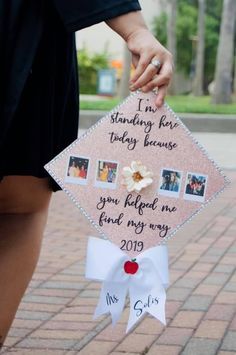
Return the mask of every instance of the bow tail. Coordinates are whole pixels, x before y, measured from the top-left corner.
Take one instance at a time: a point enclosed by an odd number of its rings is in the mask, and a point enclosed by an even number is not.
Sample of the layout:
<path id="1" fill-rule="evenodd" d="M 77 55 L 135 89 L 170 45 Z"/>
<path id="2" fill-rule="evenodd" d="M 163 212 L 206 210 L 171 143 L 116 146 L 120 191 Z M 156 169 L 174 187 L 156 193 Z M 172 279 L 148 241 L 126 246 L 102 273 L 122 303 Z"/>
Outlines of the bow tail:
<path id="1" fill-rule="evenodd" d="M 126 296 L 127 292 L 127 287 L 128 286 L 123 283 L 115 282 L 107 282 L 105 281 L 102 286 L 102 289 L 101 289 L 99 301 L 94 314 L 94 319 L 104 314 L 109 313 L 111 314 L 112 321 L 113 327 L 119 319 L 122 313 L 125 303 Z"/>
<path id="2" fill-rule="evenodd" d="M 148 313 L 149 313 L 158 320 L 165 325 L 166 325 L 165 307 L 166 299 L 166 292 L 163 286 L 162 291 L 161 289 L 155 291 L 159 291 L 158 302 L 158 304 L 152 307 L 149 308 L 151 309 L 148 309 Z"/>
<path id="3" fill-rule="evenodd" d="M 162 282 L 158 282 L 158 276 L 155 281 L 156 281 L 156 285 L 148 290 L 143 289 L 143 292 L 137 292 L 135 285 L 131 285 L 129 290 L 130 292 L 130 313 L 128 323 L 126 330 L 126 333 L 131 330 L 131 329 L 147 312 L 153 316 L 166 326 L 165 307 L 166 297 L 166 293 L 165 289 L 161 283 Z"/>

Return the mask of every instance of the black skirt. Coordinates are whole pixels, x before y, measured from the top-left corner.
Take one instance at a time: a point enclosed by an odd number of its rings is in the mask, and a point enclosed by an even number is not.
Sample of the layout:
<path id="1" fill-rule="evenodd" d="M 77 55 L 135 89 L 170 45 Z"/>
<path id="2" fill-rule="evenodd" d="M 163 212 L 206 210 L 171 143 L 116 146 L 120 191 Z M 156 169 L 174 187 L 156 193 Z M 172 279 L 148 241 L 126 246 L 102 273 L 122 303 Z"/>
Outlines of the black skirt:
<path id="1" fill-rule="evenodd" d="M 5 133 L 2 139 L 0 159 L 0 178 L 9 175 L 28 175 L 42 178 L 49 177 L 43 166 L 76 139 L 78 130 L 78 116 L 79 102 L 76 49 L 74 33 L 68 33 L 65 28 L 52 2 L 48 0 L 43 2 L 43 11 L 42 16 L 43 20 L 42 27 L 33 61 L 22 90 L 17 107 L 11 118 Z M 52 188 L 54 191 L 60 188 L 49 176 Z"/>

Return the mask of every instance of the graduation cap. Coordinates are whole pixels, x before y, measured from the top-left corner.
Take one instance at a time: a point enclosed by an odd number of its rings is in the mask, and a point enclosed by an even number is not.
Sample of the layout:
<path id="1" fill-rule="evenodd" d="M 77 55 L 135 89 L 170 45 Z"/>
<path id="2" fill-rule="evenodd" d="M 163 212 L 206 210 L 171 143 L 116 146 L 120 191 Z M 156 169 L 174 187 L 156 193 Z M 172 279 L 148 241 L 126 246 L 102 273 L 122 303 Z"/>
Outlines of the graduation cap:
<path id="1" fill-rule="evenodd" d="M 168 282 L 168 262 L 165 242 L 176 233 L 179 228 L 189 221 L 223 190 L 229 182 L 217 165 L 166 103 L 160 108 L 155 107 L 155 92 L 146 93 L 136 92 L 102 118 L 79 138 L 44 167 L 69 196 L 96 229 L 101 239 L 90 237 L 88 245 L 86 273 L 87 278 L 102 280 L 103 284 L 99 302 L 96 311 L 96 316 L 110 311 L 114 324 L 119 317 L 125 304 L 126 293 L 129 288 L 130 296 L 130 315 L 127 332 L 147 311 L 165 324 L 165 287 Z M 191 184 L 191 179 L 195 176 L 204 181 L 204 188 Z M 73 165 L 72 161 L 79 162 L 79 173 Z"/>
<path id="2" fill-rule="evenodd" d="M 223 190 L 228 181 L 220 169 L 177 116 L 166 104 L 160 108 L 155 107 L 155 93 L 146 94 L 139 92 L 133 94 L 94 125 L 60 154 L 46 165 L 46 169 L 61 187 L 70 197 L 97 230 L 100 236 L 109 240 L 132 256 L 151 247 L 161 244 L 172 236 L 186 222 L 195 215 Z M 137 163 L 145 167 L 152 177 L 152 183 L 138 191 L 127 190 L 125 171 L 130 167 L 130 177 L 136 179 L 136 183 L 145 184 L 144 177 L 137 175 Z M 186 187 L 189 182 L 188 176 L 200 176 L 205 182 L 204 196 L 187 193 Z M 83 162 L 86 168 L 86 174 L 75 176 L 69 176 L 68 171 L 72 161 L 79 161 L 81 166 Z M 163 190 L 162 186 L 165 173 L 169 176 L 168 186 Z"/>

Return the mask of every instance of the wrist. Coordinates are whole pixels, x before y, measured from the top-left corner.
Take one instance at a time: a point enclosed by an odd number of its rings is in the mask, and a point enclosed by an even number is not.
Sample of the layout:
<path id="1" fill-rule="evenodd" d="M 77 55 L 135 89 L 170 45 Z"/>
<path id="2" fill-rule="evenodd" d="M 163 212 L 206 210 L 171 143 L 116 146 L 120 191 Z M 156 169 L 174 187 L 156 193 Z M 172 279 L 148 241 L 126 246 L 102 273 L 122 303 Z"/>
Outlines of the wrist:
<path id="1" fill-rule="evenodd" d="M 110 27 L 117 33 L 127 42 L 129 41 L 130 37 L 132 37 L 138 32 L 144 30 L 148 30 L 140 11 L 133 11 L 126 14 L 117 17 L 106 21 L 107 25 Z"/>
<path id="2" fill-rule="evenodd" d="M 146 38 L 145 36 L 148 32 L 148 36 L 150 36 L 150 32 L 146 26 L 143 27 L 139 26 L 137 28 L 133 28 L 127 36 L 125 40 L 126 40 L 127 44 L 134 42 L 137 37 L 138 39 L 143 38 L 145 39 Z M 141 42 L 140 45 L 141 47 Z"/>

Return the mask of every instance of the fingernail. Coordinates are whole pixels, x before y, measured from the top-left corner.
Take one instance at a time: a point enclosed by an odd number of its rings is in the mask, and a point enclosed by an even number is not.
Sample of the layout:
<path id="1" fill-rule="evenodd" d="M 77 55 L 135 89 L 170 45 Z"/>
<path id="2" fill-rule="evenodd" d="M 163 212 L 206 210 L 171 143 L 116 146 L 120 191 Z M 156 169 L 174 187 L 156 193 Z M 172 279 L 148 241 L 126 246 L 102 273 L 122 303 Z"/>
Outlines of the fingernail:
<path id="1" fill-rule="evenodd" d="M 156 102 L 156 105 L 159 109 L 163 104 L 163 100 L 160 100 Z"/>

